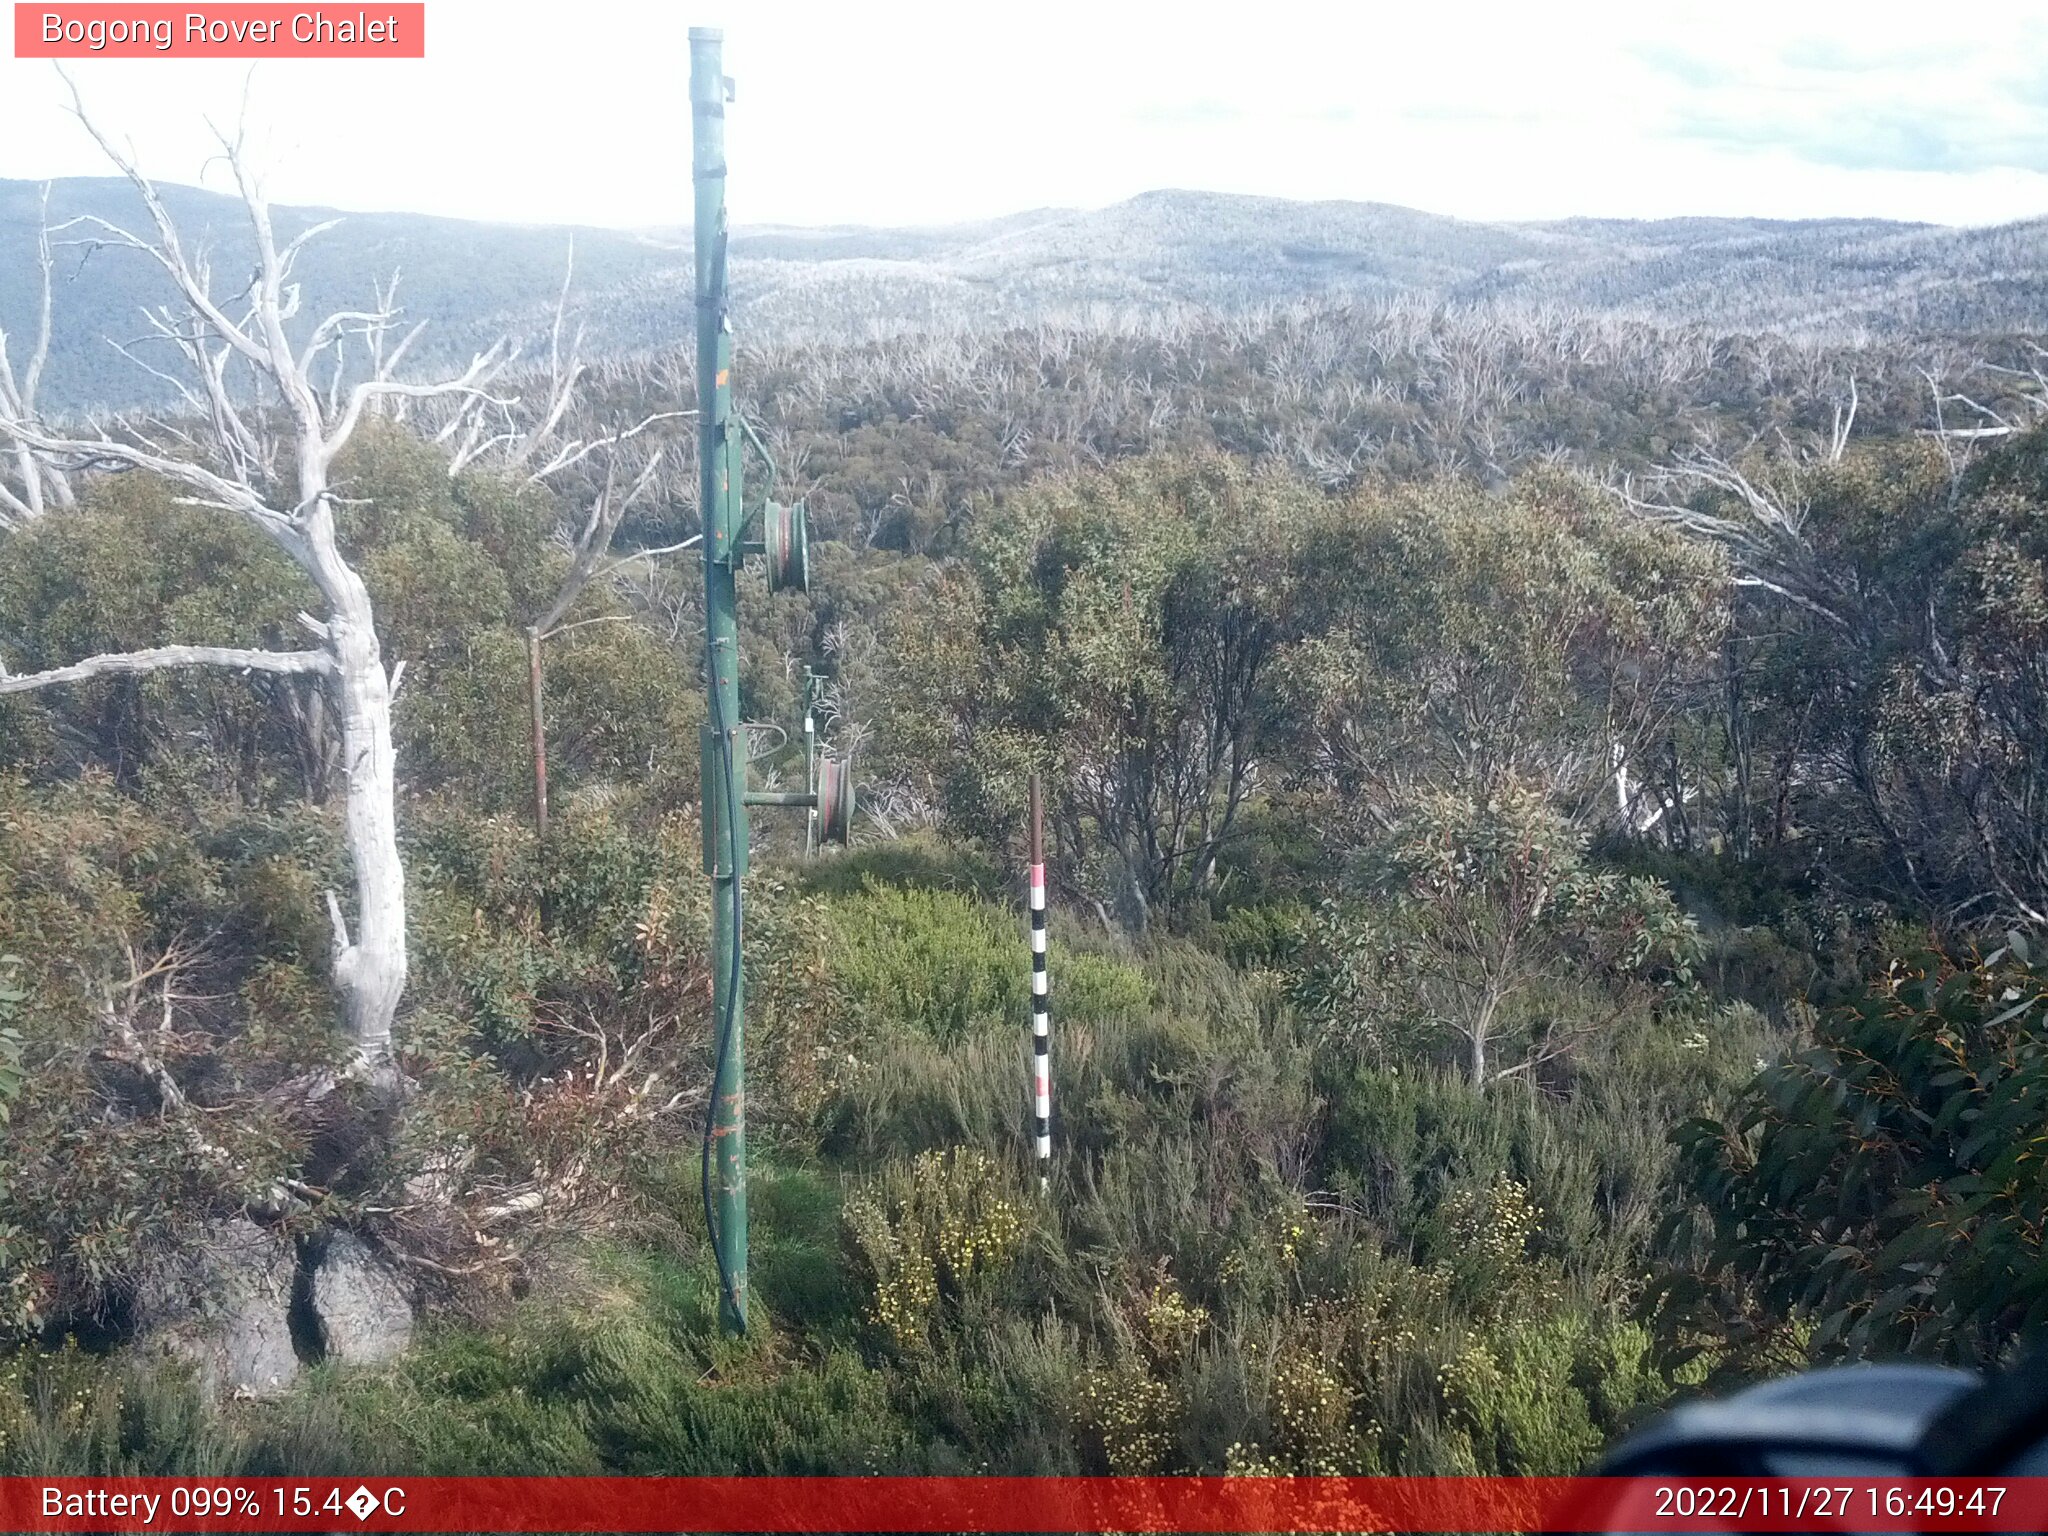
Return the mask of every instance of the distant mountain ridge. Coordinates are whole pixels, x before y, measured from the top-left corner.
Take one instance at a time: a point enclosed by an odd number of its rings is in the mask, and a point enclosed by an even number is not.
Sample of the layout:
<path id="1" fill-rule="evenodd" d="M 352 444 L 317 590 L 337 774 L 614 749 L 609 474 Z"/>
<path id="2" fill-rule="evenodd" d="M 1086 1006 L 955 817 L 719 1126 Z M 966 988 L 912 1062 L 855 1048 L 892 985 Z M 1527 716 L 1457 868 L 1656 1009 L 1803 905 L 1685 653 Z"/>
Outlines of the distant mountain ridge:
<path id="1" fill-rule="evenodd" d="M 850 340 L 907 330 L 1000 327 L 1086 317 L 1125 317 L 1185 306 L 1230 309 L 1312 298 L 1576 307 L 1651 321 L 1815 335 L 2048 332 L 2048 218 L 1970 229 L 1869 219 L 1791 220 L 1684 218 L 1640 222 L 1585 218 L 1539 223 L 1477 223 L 1390 205 L 1161 190 L 1098 210 L 1044 209 L 962 225 L 919 228 L 739 226 L 731 242 L 737 319 L 749 341 Z M 502 333 L 532 338 L 547 322 L 574 239 L 575 301 L 595 352 L 628 353 L 685 342 L 691 330 L 691 257 L 686 230 L 625 231 L 473 222 L 427 216 L 278 208 L 274 216 L 284 238 L 321 217 L 344 221 L 309 247 L 301 266 L 307 312 L 358 303 L 397 269 L 408 316 L 429 321 L 429 355 L 461 356 Z M 59 251 L 55 350 L 44 397 L 50 408 L 129 405 L 150 398 L 149 381 L 100 339 L 140 335 L 139 307 L 169 297 L 156 270 L 136 252 L 72 244 Z M 33 317 L 38 184 L 0 179 L 0 327 L 19 338 Z M 166 184 L 164 200 L 189 236 L 213 250 L 220 291 L 231 292 L 249 260 L 239 205 L 217 193 Z M 142 209 L 124 181 L 96 177 L 53 184 L 52 221 L 93 214 L 137 227 Z"/>

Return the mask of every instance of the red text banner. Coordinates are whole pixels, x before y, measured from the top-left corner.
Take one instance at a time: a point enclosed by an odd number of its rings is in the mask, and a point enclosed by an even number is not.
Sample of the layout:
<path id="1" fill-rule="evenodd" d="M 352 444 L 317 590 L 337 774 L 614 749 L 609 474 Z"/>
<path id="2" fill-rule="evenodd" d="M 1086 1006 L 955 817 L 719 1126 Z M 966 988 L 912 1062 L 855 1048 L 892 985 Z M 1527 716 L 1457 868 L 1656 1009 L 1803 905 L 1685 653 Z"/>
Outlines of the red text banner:
<path id="1" fill-rule="evenodd" d="M 16 58 L 423 58 L 425 54 L 425 3 L 325 6 L 236 3 L 191 5 L 137 4 L 22 3 L 14 4 L 14 50 Z"/>
<path id="2" fill-rule="evenodd" d="M 1061 1478 L 416 1478 L 369 1476 L 348 1479 L 0 1478 L 0 1530 L 15 1532 L 822 1532 L 1551 1532 L 1616 1530 L 1643 1532 L 1919 1531 L 2002 1532 L 2048 1530 L 2048 1478 L 1964 1479 Z"/>

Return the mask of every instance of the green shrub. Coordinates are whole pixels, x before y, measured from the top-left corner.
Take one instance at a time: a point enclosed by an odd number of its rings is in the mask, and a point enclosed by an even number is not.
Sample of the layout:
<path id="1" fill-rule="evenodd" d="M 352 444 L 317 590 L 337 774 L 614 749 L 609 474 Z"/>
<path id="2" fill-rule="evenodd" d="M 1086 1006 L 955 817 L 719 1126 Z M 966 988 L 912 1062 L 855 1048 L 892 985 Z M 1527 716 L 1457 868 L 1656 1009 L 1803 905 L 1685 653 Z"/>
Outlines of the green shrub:
<path id="1" fill-rule="evenodd" d="M 850 1199 L 844 1211 L 848 1238 L 871 1284 L 870 1320 L 897 1350 L 915 1350 L 926 1345 L 946 1306 L 953 1306 L 1006 1270 L 1025 1233 L 1023 1208 L 1008 1189 L 998 1164 L 985 1152 L 964 1147 L 949 1153 L 923 1152 L 912 1160 L 907 1170 Z"/>
<path id="2" fill-rule="evenodd" d="M 12 1103 L 19 1094 L 24 1078 L 21 1035 L 13 1026 L 19 1005 L 27 1000 L 28 992 L 19 982 L 20 957 L 0 953 L 0 1125 L 5 1125 L 10 1117 Z M 0 1188 L 0 1198 L 4 1198 L 4 1188 Z"/>
<path id="3" fill-rule="evenodd" d="M 829 896 L 855 896 L 873 884 L 947 892 L 997 903 L 1014 896 L 1011 878 L 990 858 L 974 847 L 945 842 L 927 833 L 916 833 L 851 849 L 839 854 L 806 862 L 801 868 L 801 884 L 806 891 Z"/>
<path id="4" fill-rule="evenodd" d="M 1299 952 L 1313 916 L 1311 909 L 1299 902 L 1287 901 L 1235 907 L 1210 926 L 1205 937 L 1232 965 L 1244 969 L 1282 966 Z"/>
<path id="5" fill-rule="evenodd" d="M 1983 1367 L 1997 1362 L 2048 1322 L 2048 1185 L 2039 1168 L 2048 1097 L 2048 1044 L 2040 1030 L 2048 989 L 2021 936 L 2011 935 L 2006 946 L 1981 961 L 1926 954 L 1895 963 L 1859 1003 L 1823 1015 L 1812 1047 L 1765 1068 L 1723 1118 L 1692 1119 L 1675 1132 L 1687 1186 L 1697 1205 L 1676 1218 L 1703 1228 L 1703 1262 L 1668 1272 L 1653 1299 L 1669 1361 L 1727 1350 L 1736 1360 L 1774 1357 L 1795 1330 L 1812 1329 L 1804 1348 L 1827 1356 L 1906 1353 Z"/>
<path id="6" fill-rule="evenodd" d="M 949 892 L 885 886 L 870 880 L 858 895 L 829 903 L 832 979 L 866 1037 L 909 1031 L 944 1045 L 958 1042 L 1025 1017 L 1027 960 L 1020 923 L 1005 922 L 996 908 Z"/>
<path id="7" fill-rule="evenodd" d="M 1585 1319 L 1568 1315 L 1536 1318 L 1517 1318 L 1490 1335 L 1474 1335 L 1443 1367 L 1442 1384 L 1452 1423 L 1468 1438 L 1476 1469 L 1483 1475 L 1567 1475 L 1584 1471 L 1605 1439 L 1574 1379 L 1576 1363 L 1587 1339 Z"/>
<path id="8" fill-rule="evenodd" d="M 19 1227 L 6 1220 L 9 1207 L 4 1168 L 0 1168 L 0 1338 L 25 1331 L 37 1323 L 27 1260 L 30 1247 Z M 22 1038 L 12 1023 L 18 1006 L 27 1000 L 27 990 L 18 984 L 20 962 L 17 956 L 0 954 L 0 1128 L 9 1124 L 13 1104 L 24 1083 Z"/>

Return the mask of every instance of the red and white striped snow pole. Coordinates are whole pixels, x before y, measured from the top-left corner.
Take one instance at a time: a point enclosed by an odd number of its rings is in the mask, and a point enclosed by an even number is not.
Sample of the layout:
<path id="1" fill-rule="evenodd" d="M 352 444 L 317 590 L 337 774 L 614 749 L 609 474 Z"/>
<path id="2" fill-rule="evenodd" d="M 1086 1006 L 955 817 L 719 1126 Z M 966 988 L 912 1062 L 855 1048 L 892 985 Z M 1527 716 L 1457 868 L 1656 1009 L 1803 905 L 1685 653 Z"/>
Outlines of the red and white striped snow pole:
<path id="1" fill-rule="evenodd" d="M 1047 966 L 1047 913 L 1040 780 L 1034 771 L 1029 782 L 1029 861 L 1027 873 L 1031 950 L 1031 985 L 1035 1150 L 1040 1169 L 1042 1187 L 1048 1182 L 1051 1152 L 1050 1118 L 1051 1110 L 1049 988 Z"/>

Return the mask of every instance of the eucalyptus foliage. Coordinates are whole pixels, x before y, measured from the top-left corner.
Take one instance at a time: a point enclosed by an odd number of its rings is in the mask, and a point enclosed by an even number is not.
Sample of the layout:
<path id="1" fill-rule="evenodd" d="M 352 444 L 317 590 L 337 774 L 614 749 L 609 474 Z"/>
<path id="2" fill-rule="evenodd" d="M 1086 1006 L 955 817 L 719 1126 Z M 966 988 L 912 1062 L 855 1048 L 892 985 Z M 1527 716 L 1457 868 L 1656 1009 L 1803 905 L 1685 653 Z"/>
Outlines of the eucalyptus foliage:
<path id="1" fill-rule="evenodd" d="M 1957 961 L 1929 953 L 1899 960 L 1857 1001 L 1824 1017 L 1812 1046 L 1763 1071 L 1723 1118 L 1688 1121 L 1676 1132 L 1684 1172 L 1701 1205 L 1707 1254 L 1702 1267 L 1667 1276 L 1657 1298 L 1666 1339 L 1684 1359 L 1716 1344 L 1767 1353 L 1773 1334 L 1797 1329 L 1799 1347 L 1828 1355 L 1913 1354 L 1981 1367 L 1999 1361 L 2048 1323 L 2048 1109 L 2048 987 L 2024 937 L 2016 934 L 1988 958 Z"/>

